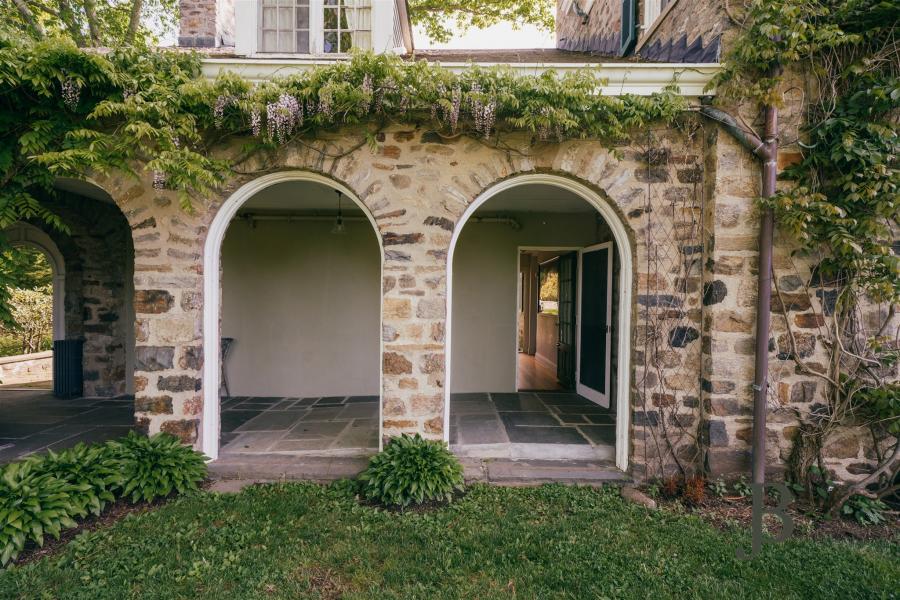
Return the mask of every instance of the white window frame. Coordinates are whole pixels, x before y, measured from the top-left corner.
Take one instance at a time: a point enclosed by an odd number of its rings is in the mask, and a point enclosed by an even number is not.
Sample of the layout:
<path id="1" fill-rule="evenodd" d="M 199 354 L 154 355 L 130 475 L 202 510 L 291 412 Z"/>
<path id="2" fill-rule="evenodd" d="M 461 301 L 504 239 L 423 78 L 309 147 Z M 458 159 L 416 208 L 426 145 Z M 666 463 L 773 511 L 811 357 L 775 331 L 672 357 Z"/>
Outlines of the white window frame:
<path id="1" fill-rule="evenodd" d="M 656 21 L 660 16 L 662 12 L 662 0 L 643 0 L 643 20 L 641 29 L 647 31 Z"/>
<path id="2" fill-rule="evenodd" d="M 235 36 L 235 53 L 239 55 L 275 58 L 301 57 L 322 58 L 346 58 L 348 53 L 324 53 L 324 0 L 309 0 L 310 12 L 310 54 L 298 53 L 274 53 L 261 51 L 261 18 L 262 10 L 260 0 L 235 0 L 236 31 Z M 372 51 L 379 52 L 394 52 L 393 31 L 394 12 L 396 9 L 395 0 L 370 0 L 371 21 L 370 30 Z"/>

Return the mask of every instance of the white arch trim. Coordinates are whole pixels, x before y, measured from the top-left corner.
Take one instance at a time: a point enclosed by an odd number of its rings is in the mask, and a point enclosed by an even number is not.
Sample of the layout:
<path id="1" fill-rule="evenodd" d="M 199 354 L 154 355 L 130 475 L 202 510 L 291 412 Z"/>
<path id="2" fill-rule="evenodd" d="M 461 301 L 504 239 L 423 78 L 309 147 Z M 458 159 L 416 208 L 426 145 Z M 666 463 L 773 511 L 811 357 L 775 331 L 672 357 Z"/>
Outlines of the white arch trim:
<path id="1" fill-rule="evenodd" d="M 376 220 L 369 210 L 349 188 L 323 175 L 306 171 L 292 170 L 267 174 L 247 183 L 234 192 L 219 209 L 210 226 L 204 246 L 203 270 L 204 276 L 203 291 L 203 353 L 204 359 L 202 375 L 203 407 L 201 422 L 201 450 L 211 460 L 217 459 L 219 454 L 220 419 L 221 329 L 221 248 L 225 235 L 232 220 L 242 206 L 257 193 L 268 187 L 285 182 L 309 182 L 321 184 L 340 192 L 358 205 L 371 223 L 378 241 L 383 273 L 384 254 L 382 240 Z M 382 428 L 383 365 L 381 358 L 383 351 L 380 316 L 379 327 L 379 448 L 381 444 Z M 383 305 L 383 295 L 380 289 L 379 298 Z M 380 276 L 382 286 L 384 276 Z"/>
<path id="2" fill-rule="evenodd" d="M 64 312 L 65 284 L 66 275 L 64 258 L 52 238 L 36 226 L 22 222 L 17 222 L 3 232 L 11 246 L 25 246 L 35 248 L 43 253 L 51 265 L 53 274 L 52 283 L 52 293 L 53 299 L 52 318 L 53 340 L 65 340 L 65 316 Z"/>
<path id="3" fill-rule="evenodd" d="M 613 208 L 594 191 L 579 182 L 560 176 L 549 174 L 536 173 L 517 176 L 503 181 L 486 190 L 468 206 L 455 227 L 451 241 L 447 261 L 447 284 L 446 341 L 445 355 L 446 367 L 444 409 L 444 440 L 449 443 L 452 340 L 453 259 L 458 238 L 470 217 L 482 205 L 497 194 L 521 186 L 536 184 L 552 185 L 576 194 L 592 205 L 601 215 L 612 231 L 621 265 L 619 279 L 618 352 L 616 410 L 616 466 L 623 471 L 628 468 L 629 452 L 630 404 L 631 315 L 632 311 L 633 259 L 632 250 L 625 226 Z"/>

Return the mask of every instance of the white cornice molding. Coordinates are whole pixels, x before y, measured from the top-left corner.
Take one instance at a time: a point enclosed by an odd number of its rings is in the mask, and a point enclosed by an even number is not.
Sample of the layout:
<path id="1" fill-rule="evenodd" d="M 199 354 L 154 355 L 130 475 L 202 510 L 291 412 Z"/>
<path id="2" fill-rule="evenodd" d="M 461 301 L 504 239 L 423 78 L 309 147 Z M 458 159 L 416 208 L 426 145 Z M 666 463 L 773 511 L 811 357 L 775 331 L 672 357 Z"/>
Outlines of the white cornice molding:
<path id="1" fill-rule="evenodd" d="M 477 63 L 478 66 L 492 66 L 504 64 L 521 74 L 536 75 L 553 69 L 561 74 L 572 71 L 590 69 L 595 71 L 599 79 L 604 79 L 607 83 L 602 89 L 604 94 L 613 96 L 625 94 L 648 95 L 661 91 L 673 82 L 677 83 L 683 96 L 693 98 L 714 93 L 705 90 L 707 84 L 721 68 L 720 64 L 700 63 L 519 63 L 512 64 L 497 63 Z M 232 72 L 254 82 L 262 82 L 277 76 L 285 76 L 304 72 L 319 66 L 333 63 L 334 59 L 324 59 L 268 56 L 264 58 L 227 58 L 210 57 L 202 59 L 202 72 L 205 77 L 211 79 L 224 72 Z M 464 62 L 443 62 L 441 66 L 453 72 L 460 72 L 472 67 L 474 63 Z"/>

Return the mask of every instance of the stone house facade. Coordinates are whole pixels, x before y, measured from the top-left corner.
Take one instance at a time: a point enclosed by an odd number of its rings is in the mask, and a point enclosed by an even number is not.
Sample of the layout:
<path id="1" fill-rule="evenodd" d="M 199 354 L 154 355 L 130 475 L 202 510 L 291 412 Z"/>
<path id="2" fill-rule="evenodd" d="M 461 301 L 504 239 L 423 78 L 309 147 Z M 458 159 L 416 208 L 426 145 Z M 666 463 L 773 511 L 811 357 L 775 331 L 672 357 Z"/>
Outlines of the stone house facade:
<path id="1" fill-rule="evenodd" d="M 82 256 L 128 258 L 113 265 L 84 263 L 65 305 L 73 334 L 85 335 L 85 393 L 104 396 L 133 392 L 123 383 L 132 367 L 136 424 L 145 432 L 167 431 L 215 456 L 219 442 L 219 280 L 221 237 L 242 202 L 279 181 L 316 181 L 354 200 L 375 226 L 382 254 L 380 439 L 413 432 L 435 439 L 448 439 L 450 329 L 452 258 L 456 241 L 476 205 L 499 190 L 538 184 L 565 188 L 595 206 L 615 234 L 618 260 L 622 324 L 615 334 L 621 391 L 616 427 L 617 465 L 639 478 L 682 468 L 729 474 L 747 471 L 750 457 L 758 220 L 754 205 L 760 185 L 760 164 L 717 125 L 688 117 L 682 127 L 663 127 L 640 133 L 616 153 L 596 141 L 536 142 L 511 134 L 504 150 L 465 138 L 446 140 L 415 126 L 394 125 L 378 135 L 375 151 L 361 144 L 354 130 L 286 147 L 263 162 L 245 165 L 214 196 L 194 199 L 194 212 L 183 212 L 174 193 L 155 187 L 149 174 L 140 181 L 114 174 L 92 182 L 110 199 L 93 218 L 90 237 L 77 234 L 86 215 L 75 215 L 72 239 L 59 239 L 59 246 L 84 245 Z M 796 411 L 810 411 L 823 402 L 822 384 L 798 370 L 785 323 L 790 320 L 799 343 L 796 349 L 806 361 L 822 361 L 826 355 L 817 332 L 829 310 L 829 289 L 806 293 L 813 266 L 793 257 L 791 240 L 776 239 L 775 273 L 784 314 L 773 315 L 770 360 L 769 463 L 777 468 L 786 461 L 796 429 Z M 635 53 L 645 61 L 712 62 L 719 57 L 724 21 L 721 4 L 670 0 L 637 38 Z M 596 0 L 587 13 L 561 1 L 557 30 L 561 50 L 620 55 L 621 3 Z M 235 8 L 226 0 L 182 0 L 181 46 L 227 47 Z M 827 449 L 829 467 L 842 479 L 857 476 L 871 467 L 874 453 L 865 435 L 850 430 Z M 128 363 L 122 296 L 133 288 L 133 362 Z M 119 233 L 109 234 L 116 219 L 128 224 L 133 251 Z M 237 156 L 240 139 L 215 150 L 220 157 Z M 116 249 L 86 248 L 102 242 Z"/>

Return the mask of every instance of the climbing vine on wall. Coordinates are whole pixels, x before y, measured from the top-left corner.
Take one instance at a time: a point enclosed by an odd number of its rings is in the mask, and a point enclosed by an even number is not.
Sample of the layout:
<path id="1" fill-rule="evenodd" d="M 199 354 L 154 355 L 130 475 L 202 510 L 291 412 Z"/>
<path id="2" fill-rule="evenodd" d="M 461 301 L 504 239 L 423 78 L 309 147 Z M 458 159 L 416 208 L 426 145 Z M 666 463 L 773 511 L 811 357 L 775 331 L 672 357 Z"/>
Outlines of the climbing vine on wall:
<path id="1" fill-rule="evenodd" d="M 810 488 L 823 485 L 822 450 L 832 432 L 848 424 L 864 425 L 873 433 L 877 463 L 871 474 L 852 486 L 834 489 L 827 501 L 833 512 L 854 494 L 882 497 L 896 493 L 900 463 L 900 384 L 896 381 L 899 352 L 897 309 L 900 296 L 900 259 L 895 241 L 900 237 L 900 173 L 897 162 L 900 139 L 897 132 L 900 96 L 900 55 L 896 33 L 900 9 L 896 3 L 877 0 L 750 0 L 740 14 L 730 14 L 741 31 L 716 82 L 723 97 L 739 103 L 780 106 L 787 87 L 785 74 L 798 74 L 808 83 L 803 102 L 805 122 L 801 132 L 799 162 L 784 172 L 784 185 L 765 205 L 774 209 L 779 226 L 817 263 L 806 289 L 823 301 L 824 323 L 821 332 L 829 353 L 829 364 L 821 367 L 804 363 L 795 347 L 792 354 L 800 371 L 821 380 L 827 388 L 827 408 L 812 415 L 800 415 L 801 425 L 791 461 L 792 476 Z M 785 318 L 792 342 L 795 338 L 789 319 Z"/>

